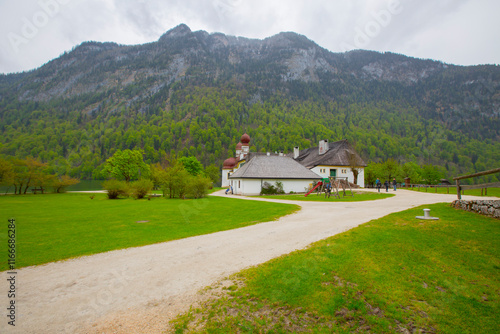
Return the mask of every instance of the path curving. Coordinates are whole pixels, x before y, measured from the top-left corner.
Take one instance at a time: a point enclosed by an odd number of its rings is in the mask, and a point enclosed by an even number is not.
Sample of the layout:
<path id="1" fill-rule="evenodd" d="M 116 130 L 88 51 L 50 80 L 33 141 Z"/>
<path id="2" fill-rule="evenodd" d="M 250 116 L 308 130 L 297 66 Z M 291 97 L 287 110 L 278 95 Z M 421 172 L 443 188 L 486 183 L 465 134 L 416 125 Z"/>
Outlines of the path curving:
<path id="1" fill-rule="evenodd" d="M 398 190 L 396 196 L 382 200 L 361 202 L 305 202 L 277 200 L 277 202 L 298 204 L 303 208 L 298 212 L 278 220 L 237 229 L 146 246 L 108 252 L 55 263 L 25 268 L 17 270 L 17 291 L 16 298 L 17 312 L 16 327 L 9 326 L 2 311 L 0 333 L 164 333 L 170 319 L 180 312 L 187 310 L 197 297 L 197 291 L 233 273 L 305 247 L 313 242 L 329 237 L 388 214 L 420 205 L 453 201 L 457 196 Z M 0 303 L 2 310 L 7 304 L 7 273 L 3 271 L 0 286 Z M 221 190 L 213 196 L 225 196 Z M 477 198 L 465 195 L 464 200 Z"/>

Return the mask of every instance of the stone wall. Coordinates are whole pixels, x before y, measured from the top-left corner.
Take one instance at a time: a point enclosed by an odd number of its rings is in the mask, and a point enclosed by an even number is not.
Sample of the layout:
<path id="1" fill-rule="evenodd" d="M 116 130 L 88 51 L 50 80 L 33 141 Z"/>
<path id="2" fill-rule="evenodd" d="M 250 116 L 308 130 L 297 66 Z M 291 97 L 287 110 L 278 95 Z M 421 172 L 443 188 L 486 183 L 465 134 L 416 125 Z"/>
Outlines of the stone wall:
<path id="1" fill-rule="evenodd" d="M 461 210 L 476 212 L 485 215 L 500 219 L 500 200 L 474 200 L 470 201 L 466 200 L 455 200 L 451 205 L 456 208 Z"/>

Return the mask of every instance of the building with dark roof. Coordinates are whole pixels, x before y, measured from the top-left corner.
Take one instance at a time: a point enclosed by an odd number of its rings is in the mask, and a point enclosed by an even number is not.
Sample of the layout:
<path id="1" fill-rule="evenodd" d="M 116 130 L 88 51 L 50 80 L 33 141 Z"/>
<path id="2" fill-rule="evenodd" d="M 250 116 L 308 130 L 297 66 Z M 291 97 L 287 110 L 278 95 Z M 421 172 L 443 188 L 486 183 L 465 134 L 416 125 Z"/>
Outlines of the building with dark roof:
<path id="1" fill-rule="evenodd" d="M 274 184 L 278 181 L 282 183 L 285 193 L 296 192 L 296 193 L 305 192 L 314 181 L 319 181 L 321 177 L 300 164 L 292 158 L 287 156 L 273 155 L 260 155 L 249 156 L 249 161 L 236 171 L 229 177 L 231 183 L 235 194 L 248 195 L 256 195 L 260 194 L 264 183 Z"/>
<path id="2" fill-rule="evenodd" d="M 330 143 L 326 140 L 319 141 L 319 146 L 300 151 L 297 146 L 294 150 L 294 159 L 302 165 L 324 178 L 332 176 L 335 177 L 347 178 L 350 183 L 356 184 L 361 187 L 364 187 L 364 169 L 367 165 L 364 161 L 349 143 L 346 139 Z"/>
<path id="3" fill-rule="evenodd" d="M 298 147 L 294 147 L 294 153 L 287 156 L 281 154 L 259 153 L 249 152 L 250 137 L 244 133 L 236 147 L 236 155 L 224 161 L 222 172 L 222 186 L 227 187 L 231 186 L 235 194 L 249 195 L 260 194 L 264 182 L 273 183 L 280 180 L 286 193 L 292 192 L 304 192 L 315 181 L 332 176 L 338 178 L 345 178 L 352 183 L 364 188 L 364 169 L 367 165 L 346 139 L 330 143 L 326 140 L 319 141 L 319 146 L 300 151 Z"/>

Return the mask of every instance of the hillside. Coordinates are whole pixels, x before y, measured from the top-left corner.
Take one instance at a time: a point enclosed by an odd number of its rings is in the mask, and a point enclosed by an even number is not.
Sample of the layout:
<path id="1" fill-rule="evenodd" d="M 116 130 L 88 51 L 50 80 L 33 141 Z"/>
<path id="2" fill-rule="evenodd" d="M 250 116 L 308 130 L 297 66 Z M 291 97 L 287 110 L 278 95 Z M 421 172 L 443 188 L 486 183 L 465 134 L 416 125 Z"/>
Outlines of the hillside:
<path id="1" fill-rule="evenodd" d="M 218 165 L 231 154 L 243 131 L 252 136 L 252 150 L 290 151 L 295 145 L 304 148 L 317 145 L 319 139 L 337 140 L 347 138 L 354 144 L 367 161 L 380 161 L 391 157 L 398 160 L 444 165 L 451 175 L 496 167 L 500 158 L 500 67 L 492 65 L 462 67 L 390 53 L 359 51 L 332 53 L 297 33 L 286 32 L 261 40 L 191 31 L 186 25 L 181 25 L 164 34 L 157 42 L 142 45 L 128 46 L 111 43 L 86 42 L 39 68 L 29 72 L 0 76 L 0 154 L 37 157 L 52 164 L 58 173 L 70 173 L 84 178 L 99 177 L 100 164 L 117 149 L 143 148 L 148 162 L 158 161 L 167 154 L 194 155 L 206 165 L 214 163 Z"/>

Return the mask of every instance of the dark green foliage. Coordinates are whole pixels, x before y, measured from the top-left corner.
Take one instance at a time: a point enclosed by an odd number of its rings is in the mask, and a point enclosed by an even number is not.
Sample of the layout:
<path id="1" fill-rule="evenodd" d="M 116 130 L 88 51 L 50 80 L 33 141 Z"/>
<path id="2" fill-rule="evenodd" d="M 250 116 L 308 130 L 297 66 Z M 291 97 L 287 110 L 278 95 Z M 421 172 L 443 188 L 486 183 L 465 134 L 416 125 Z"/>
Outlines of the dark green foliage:
<path id="1" fill-rule="evenodd" d="M 263 183 L 260 195 L 271 195 L 284 194 L 283 186 L 282 182 L 278 181 L 274 183 L 274 185 L 267 182 L 265 182 Z"/>
<path id="2" fill-rule="evenodd" d="M 129 186 L 125 181 L 115 180 L 116 179 L 112 179 L 103 182 L 102 186 L 107 192 L 108 199 L 118 199 L 120 196 L 124 197 L 128 197 L 129 195 L 129 190 L 130 192 Z"/>
<path id="3" fill-rule="evenodd" d="M 365 169 L 365 186 L 374 186 L 377 178 L 381 179 L 382 183 L 387 179 L 392 185 L 392 180 L 395 178 L 398 183 L 403 183 L 408 177 L 410 184 L 420 184 L 435 185 L 440 183 L 445 176 L 446 172 L 444 167 L 432 165 L 429 164 L 421 166 L 413 162 L 407 162 L 403 164 L 398 163 L 392 159 L 388 159 L 387 161 L 379 163 L 370 162 Z"/>
<path id="4" fill-rule="evenodd" d="M 142 175 L 147 177 L 149 174 L 149 166 L 143 162 L 143 150 L 131 150 L 127 149 L 123 151 L 117 150 L 111 158 L 107 159 L 104 165 L 104 171 L 109 175 L 118 179 L 127 181 L 127 183 L 134 179 L 136 179 Z"/>
<path id="5" fill-rule="evenodd" d="M 199 175 L 203 170 L 203 165 L 193 156 L 189 156 L 191 157 L 182 157 L 177 160 L 184 166 L 184 167 L 188 173 L 194 176 Z"/>

